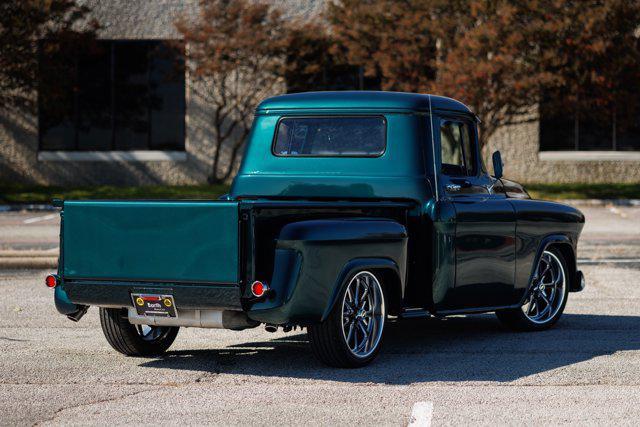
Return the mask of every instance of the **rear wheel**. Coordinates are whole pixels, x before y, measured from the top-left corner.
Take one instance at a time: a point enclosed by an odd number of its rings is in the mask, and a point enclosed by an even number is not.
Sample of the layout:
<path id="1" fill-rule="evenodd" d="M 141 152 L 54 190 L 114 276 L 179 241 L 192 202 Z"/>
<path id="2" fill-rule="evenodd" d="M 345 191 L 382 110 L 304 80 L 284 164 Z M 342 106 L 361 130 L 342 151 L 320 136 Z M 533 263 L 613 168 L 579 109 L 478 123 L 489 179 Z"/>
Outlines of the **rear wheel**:
<path id="1" fill-rule="evenodd" d="M 538 263 L 534 276 L 530 293 L 520 308 L 496 311 L 496 315 L 500 321 L 512 329 L 524 331 L 535 331 L 548 329 L 558 321 L 562 314 L 566 305 L 568 294 L 568 280 L 566 263 L 560 251 L 554 248 L 544 251 Z"/>
<path id="2" fill-rule="evenodd" d="M 384 293 L 381 283 L 375 275 L 368 271 L 362 271 L 353 276 L 343 291 L 328 318 L 322 323 L 308 327 L 308 333 L 311 346 L 314 353 L 321 361 L 331 366 L 343 368 L 352 368 L 365 366 L 372 361 L 380 350 L 386 318 L 386 310 Z"/>
<path id="3" fill-rule="evenodd" d="M 100 308 L 100 319 L 103 332 L 110 345 L 117 351 L 128 356 L 156 356 L 162 354 L 171 346 L 177 335 L 179 328 L 173 327 L 138 325 L 133 325 L 127 320 L 127 309 Z"/>

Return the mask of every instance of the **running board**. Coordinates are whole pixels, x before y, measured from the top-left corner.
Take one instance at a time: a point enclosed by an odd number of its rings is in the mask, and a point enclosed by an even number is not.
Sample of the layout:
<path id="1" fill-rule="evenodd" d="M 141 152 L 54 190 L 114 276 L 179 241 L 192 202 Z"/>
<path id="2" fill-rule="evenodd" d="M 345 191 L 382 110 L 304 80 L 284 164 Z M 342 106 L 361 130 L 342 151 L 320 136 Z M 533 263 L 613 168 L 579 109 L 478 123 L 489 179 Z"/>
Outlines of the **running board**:
<path id="1" fill-rule="evenodd" d="M 399 317 L 404 319 L 423 318 L 428 318 L 432 317 L 432 314 L 428 311 L 424 309 L 412 308 L 410 309 L 406 309 L 401 313 Z"/>

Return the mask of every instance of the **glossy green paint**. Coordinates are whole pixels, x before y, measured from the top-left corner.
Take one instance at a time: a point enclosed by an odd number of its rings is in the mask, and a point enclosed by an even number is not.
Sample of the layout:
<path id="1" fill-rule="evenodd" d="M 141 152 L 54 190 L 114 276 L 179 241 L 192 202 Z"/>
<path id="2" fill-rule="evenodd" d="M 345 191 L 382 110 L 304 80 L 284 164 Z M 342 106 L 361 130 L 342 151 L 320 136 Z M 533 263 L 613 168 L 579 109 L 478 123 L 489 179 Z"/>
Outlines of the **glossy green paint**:
<path id="1" fill-rule="evenodd" d="M 277 240 L 274 275 L 270 284 L 272 291 L 268 299 L 252 303 L 248 313 L 250 318 L 264 323 L 281 324 L 289 323 L 308 324 L 323 320 L 327 315 L 341 288 L 355 272 L 355 268 L 371 270 L 375 273 L 381 270 L 389 270 L 397 277 L 398 290 L 403 293 L 406 269 L 408 235 L 404 226 L 389 220 L 360 218 L 356 219 L 314 220 L 291 223 L 283 228 Z"/>
<path id="2" fill-rule="evenodd" d="M 82 307 L 72 302 L 67 293 L 63 285 L 58 285 L 54 290 L 54 300 L 57 311 L 62 314 L 66 315 L 70 315 L 80 311 Z"/>
<path id="3" fill-rule="evenodd" d="M 322 112 L 337 112 L 350 114 L 365 111 L 402 112 L 428 112 L 438 109 L 471 113 L 468 107 L 462 103 L 453 99 L 442 96 L 423 94 L 396 92 L 368 91 L 327 91 L 325 92 L 309 92 L 283 95 L 265 99 L 257 108 L 257 114 L 274 114 L 278 115 L 290 112 L 298 114 L 311 112 L 315 113 Z"/>
<path id="4" fill-rule="evenodd" d="M 433 266 L 433 273 L 431 289 L 432 300 L 428 302 L 434 311 L 450 308 L 449 297 L 454 286 L 456 277 L 455 240 L 456 226 L 455 219 L 455 211 L 451 203 L 444 204 L 435 202 L 435 200 L 431 200 L 425 206 L 423 215 L 431 220 L 428 226 L 433 226 L 433 241 L 431 242 L 431 252 L 432 256 L 430 260 L 425 260 Z"/>
<path id="5" fill-rule="evenodd" d="M 253 127 L 243 161 L 230 193 L 231 197 L 306 198 L 381 199 L 410 199 L 419 203 L 430 198 L 434 192 L 433 167 L 429 121 L 430 107 L 456 111 L 462 113 L 470 113 L 469 109 L 460 102 L 448 98 L 430 95 L 390 92 L 345 91 L 292 94 L 270 98 L 262 102 L 258 107 Z M 387 148 L 381 157 L 278 157 L 271 153 L 278 119 L 289 116 L 329 116 L 333 115 L 383 115 L 387 122 Z"/>
<path id="6" fill-rule="evenodd" d="M 574 259 L 564 259 L 569 265 L 570 270 L 576 270 L 575 256 L 579 237 L 584 226 L 585 218 L 580 211 L 570 206 L 555 202 L 524 199 L 512 199 L 511 202 L 515 209 L 517 218 L 516 253 L 516 271 L 515 276 L 516 288 L 524 293 L 529 283 L 533 268 L 537 263 L 539 257 L 547 244 L 568 245 Z M 576 290 L 572 285 L 569 290 Z"/>
<path id="7" fill-rule="evenodd" d="M 307 198 L 312 197 L 362 199 L 386 198 L 422 200 L 426 195 L 429 166 L 430 162 L 425 157 L 420 145 L 427 143 L 424 127 L 424 116 L 418 114 L 400 113 L 379 113 L 387 119 L 387 148 L 381 157 L 284 157 L 274 156 L 271 151 L 276 125 L 282 114 L 261 114 L 256 117 L 250 140 L 242 164 L 229 194 L 233 197 Z M 305 115 L 324 115 L 326 111 L 303 110 Z"/>
<path id="8" fill-rule="evenodd" d="M 238 283 L 238 203 L 228 202 L 101 201 L 68 201 L 64 203 L 63 254 L 63 277 L 68 280 L 77 278 L 143 280 L 166 282 Z"/>
<path id="9" fill-rule="evenodd" d="M 63 276 L 76 281 L 76 286 L 62 303 L 81 302 L 91 305 L 110 292 L 108 283 L 114 284 L 112 301 L 124 304 L 131 289 L 142 286 L 176 286 L 176 303 L 183 301 L 190 307 L 202 299 L 202 307 L 231 307 L 234 299 L 256 321 L 277 324 L 307 324 L 323 320 L 347 278 L 356 270 L 366 268 L 385 275 L 402 306 L 425 308 L 434 313 L 489 311 L 517 301 L 528 287 L 537 258 L 546 244 L 564 244 L 574 253 L 585 217 L 576 209 L 563 205 L 518 198 L 527 196 L 517 183 L 497 181 L 482 170 L 474 179 L 477 193 L 448 195 L 444 184 L 454 181 L 439 174 L 440 150 L 438 133 L 432 138 L 431 125 L 441 117 L 461 117 L 473 124 L 475 118 L 466 106 L 449 98 L 415 94 L 379 92 L 327 92 L 286 95 L 265 100 L 258 108 L 242 165 L 225 202 L 64 202 Z M 328 116 L 332 115 L 383 115 L 387 123 L 387 148 L 380 157 L 276 157 L 271 151 L 278 120 L 287 116 Z M 256 256 L 253 214 L 258 210 L 282 208 L 278 204 L 289 204 L 288 211 L 297 209 L 295 218 L 283 223 L 270 238 L 275 238 L 273 269 L 268 280 L 273 292 L 265 300 L 253 300 L 243 285 L 221 289 L 220 284 L 248 283 L 265 277 L 252 277 L 251 259 Z M 395 220 L 380 218 L 346 218 L 337 213 L 319 220 L 311 217 L 321 204 L 383 204 L 394 204 Z M 176 283 L 185 281 L 208 282 L 220 288 L 200 295 L 186 286 L 177 288 Z M 242 210 L 245 254 L 240 259 L 238 202 Z M 81 287 L 80 278 L 100 279 L 100 283 L 89 283 L 99 295 Z M 250 272 L 240 278 L 240 263 Z"/>

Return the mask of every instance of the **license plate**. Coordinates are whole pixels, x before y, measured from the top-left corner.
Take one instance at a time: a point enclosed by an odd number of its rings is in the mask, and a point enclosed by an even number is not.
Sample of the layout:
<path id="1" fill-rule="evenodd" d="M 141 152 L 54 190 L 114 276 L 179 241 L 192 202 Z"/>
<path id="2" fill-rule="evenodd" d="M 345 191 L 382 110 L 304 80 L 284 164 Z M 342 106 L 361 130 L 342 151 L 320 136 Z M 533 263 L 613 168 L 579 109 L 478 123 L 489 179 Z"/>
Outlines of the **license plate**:
<path id="1" fill-rule="evenodd" d="M 168 317 L 176 317 L 177 315 L 174 300 L 172 295 L 148 294 L 131 294 L 134 306 L 136 309 L 138 315 Z"/>

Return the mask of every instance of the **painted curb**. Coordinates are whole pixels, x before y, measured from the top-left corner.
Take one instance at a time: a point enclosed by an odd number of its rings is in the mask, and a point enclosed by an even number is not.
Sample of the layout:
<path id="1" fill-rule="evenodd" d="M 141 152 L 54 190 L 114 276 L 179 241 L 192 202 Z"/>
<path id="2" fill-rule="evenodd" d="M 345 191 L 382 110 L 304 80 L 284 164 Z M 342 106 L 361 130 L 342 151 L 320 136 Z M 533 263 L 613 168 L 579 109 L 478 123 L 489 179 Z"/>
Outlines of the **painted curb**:
<path id="1" fill-rule="evenodd" d="M 7 257 L 5 258 L 0 258 L 0 269 L 57 269 L 58 257 Z"/>
<path id="2" fill-rule="evenodd" d="M 567 199 L 563 200 L 559 200 L 559 202 L 575 206 L 612 206 L 635 207 L 640 207 L 640 199 Z"/>
<path id="3" fill-rule="evenodd" d="M 9 258 L 57 258 L 59 253 L 58 248 L 54 248 L 53 250 L 4 250 L 0 251 L 0 259 Z"/>
<path id="4" fill-rule="evenodd" d="M 60 209 L 49 204 L 12 204 L 10 205 L 0 205 L 0 212 L 10 212 L 31 211 L 35 212 L 48 211 L 55 211 Z"/>

